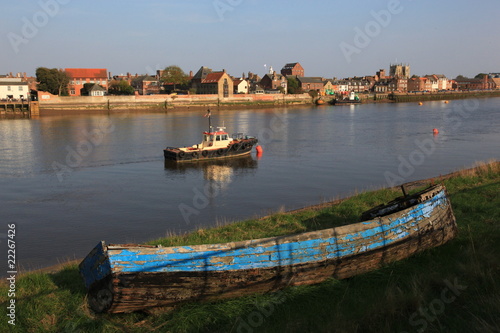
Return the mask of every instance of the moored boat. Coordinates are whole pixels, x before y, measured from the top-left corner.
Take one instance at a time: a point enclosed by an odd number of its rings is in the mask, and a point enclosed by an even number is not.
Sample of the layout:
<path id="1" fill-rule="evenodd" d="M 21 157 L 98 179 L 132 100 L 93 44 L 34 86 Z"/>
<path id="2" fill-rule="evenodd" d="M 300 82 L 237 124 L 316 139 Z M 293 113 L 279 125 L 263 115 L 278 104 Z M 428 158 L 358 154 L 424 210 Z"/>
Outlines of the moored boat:
<path id="1" fill-rule="evenodd" d="M 203 141 L 199 144 L 194 145 L 190 147 L 167 147 L 164 151 L 164 156 L 166 160 L 170 160 L 178 162 L 204 160 L 211 159 L 232 157 L 245 155 L 250 153 L 254 145 L 258 143 L 257 139 L 253 137 L 247 136 L 242 133 L 238 133 L 231 136 L 225 131 L 225 127 L 218 127 L 218 129 L 207 132 L 203 132 Z"/>
<path id="2" fill-rule="evenodd" d="M 279 290 L 288 286 L 320 283 L 331 277 L 342 279 L 373 270 L 393 261 L 400 260 L 420 251 L 440 245 L 453 238 L 457 231 L 455 218 L 443 185 L 435 185 L 425 190 L 398 198 L 386 205 L 378 206 L 363 214 L 364 221 L 344 226 L 292 235 L 218 244 L 166 247 L 130 244 L 118 245 L 99 243 L 80 264 L 80 271 L 87 289 L 89 306 L 96 312 L 129 312 L 157 307 L 172 307 L 187 301 L 214 300 Z"/>
<path id="3" fill-rule="evenodd" d="M 348 94 L 350 95 L 342 99 L 333 99 L 329 102 L 333 105 L 342 104 L 360 104 L 361 102 L 361 100 L 357 94 L 353 91 Z"/>

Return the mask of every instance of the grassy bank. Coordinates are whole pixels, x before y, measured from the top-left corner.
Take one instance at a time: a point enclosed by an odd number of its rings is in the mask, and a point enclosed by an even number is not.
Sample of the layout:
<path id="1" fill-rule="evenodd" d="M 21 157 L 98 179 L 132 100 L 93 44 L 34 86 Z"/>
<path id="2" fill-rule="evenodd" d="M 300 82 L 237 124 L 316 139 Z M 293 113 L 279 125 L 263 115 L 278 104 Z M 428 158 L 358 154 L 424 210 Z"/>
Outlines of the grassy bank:
<path id="1" fill-rule="evenodd" d="M 456 174 L 445 181 L 459 227 L 459 237 L 444 245 L 424 252 L 405 260 L 391 264 L 381 269 L 346 280 L 332 280 L 313 286 L 293 287 L 274 294 L 252 296 L 213 303 L 188 303 L 171 312 L 154 314 L 139 313 L 115 315 L 96 315 L 90 312 L 85 303 L 85 292 L 75 264 L 71 264 L 54 273 L 29 273 L 16 279 L 16 327 L 9 325 L 5 314 L 0 322 L 0 331 L 37 332 L 142 332 L 148 331 L 171 332 L 414 332 L 498 332 L 500 328 L 498 317 L 500 310 L 500 259 L 500 163 L 496 162 Z M 278 213 L 265 218 L 240 222 L 214 229 L 201 229 L 189 234 L 155 241 L 151 244 L 175 245 L 212 243 L 265 237 L 325 228 L 357 221 L 362 211 L 400 195 L 400 191 L 392 188 L 360 194 L 332 205 L 324 204 L 287 213 Z M 8 285 L 0 287 L 0 301 L 4 310 L 8 305 Z"/>

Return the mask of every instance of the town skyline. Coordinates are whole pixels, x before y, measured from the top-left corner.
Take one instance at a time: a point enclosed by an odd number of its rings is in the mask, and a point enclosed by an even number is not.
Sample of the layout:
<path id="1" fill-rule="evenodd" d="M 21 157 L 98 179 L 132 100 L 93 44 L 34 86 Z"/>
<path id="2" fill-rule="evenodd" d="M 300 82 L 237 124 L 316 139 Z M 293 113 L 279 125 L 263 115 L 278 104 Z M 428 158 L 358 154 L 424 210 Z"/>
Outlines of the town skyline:
<path id="1" fill-rule="evenodd" d="M 42 0 L 35 5 L 22 1 L 12 4 L 0 14 L 3 36 L 1 44 L 5 51 L 0 66 L 0 73 L 25 72 L 34 77 L 36 67 L 61 68 L 106 68 L 114 75 L 129 73 L 151 74 L 174 63 L 187 71 L 195 71 L 201 66 L 226 70 L 236 76 L 250 71 L 260 75 L 267 73 L 270 66 L 279 69 L 285 63 L 298 60 L 307 70 L 306 76 L 341 77 L 363 76 L 394 63 L 410 63 L 416 75 L 441 74 L 451 78 L 461 75 L 472 77 L 479 73 L 499 72 L 494 56 L 500 49 L 486 32 L 494 30 L 500 2 L 487 0 L 478 5 L 465 1 L 419 2 L 391 0 L 374 3 L 368 1 L 340 4 L 316 1 L 309 3 L 290 1 L 287 5 L 247 0 L 221 0 L 191 3 L 171 3 L 151 2 L 144 4 L 124 1 L 118 6 L 113 2 L 92 7 L 93 0 L 84 4 L 65 0 Z"/>

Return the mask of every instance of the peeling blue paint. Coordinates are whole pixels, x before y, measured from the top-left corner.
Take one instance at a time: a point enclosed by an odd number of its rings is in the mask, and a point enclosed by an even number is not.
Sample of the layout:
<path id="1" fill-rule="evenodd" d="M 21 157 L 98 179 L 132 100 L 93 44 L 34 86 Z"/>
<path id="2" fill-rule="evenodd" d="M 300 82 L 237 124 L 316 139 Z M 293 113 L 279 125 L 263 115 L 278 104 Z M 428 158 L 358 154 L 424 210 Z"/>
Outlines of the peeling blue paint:
<path id="1" fill-rule="evenodd" d="M 343 235 L 297 241 L 284 242 L 286 237 L 271 239 L 250 241 L 246 247 L 232 248 L 227 244 L 218 244 L 210 245 L 210 249 L 200 250 L 196 247 L 190 246 L 184 246 L 169 248 L 158 248 L 151 254 L 151 248 L 143 249 L 148 253 L 144 253 L 140 247 L 128 249 L 109 248 L 105 254 L 101 244 L 97 245 L 94 257 L 86 258 L 82 263 L 82 272 L 87 287 L 112 272 L 141 272 L 216 271 L 239 270 L 262 268 L 268 268 L 322 261 L 326 259 L 339 259 L 374 250 L 398 242 L 419 230 L 419 224 L 423 219 L 431 217 L 435 208 L 448 205 L 444 189 L 430 200 L 412 207 L 404 215 L 392 220 L 387 217 L 359 223 L 366 229 Z M 95 264 L 99 259 L 107 255 L 107 261 L 101 264 Z M 341 232 L 347 228 L 339 227 L 336 231 Z"/>

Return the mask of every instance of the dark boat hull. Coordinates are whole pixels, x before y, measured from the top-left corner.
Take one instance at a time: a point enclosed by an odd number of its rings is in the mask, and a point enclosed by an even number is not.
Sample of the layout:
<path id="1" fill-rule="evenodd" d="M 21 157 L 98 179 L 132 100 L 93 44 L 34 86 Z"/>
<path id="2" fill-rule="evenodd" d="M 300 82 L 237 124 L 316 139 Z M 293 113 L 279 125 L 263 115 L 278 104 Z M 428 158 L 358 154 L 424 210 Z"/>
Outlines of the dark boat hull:
<path id="1" fill-rule="evenodd" d="M 332 99 L 330 102 L 331 105 L 344 105 L 357 104 L 361 104 L 361 101 L 359 100 L 342 100 Z"/>
<path id="2" fill-rule="evenodd" d="M 168 147 L 164 150 L 164 154 L 165 160 L 169 160 L 178 162 L 189 161 L 207 160 L 214 159 L 242 156 L 250 153 L 254 145 L 258 144 L 258 140 L 254 138 L 249 138 L 231 144 L 227 147 L 215 149 L 206 149 L 202 150 L 198 149 L 192 149 L 188 151 L 183 151 L 178 148 Z"/>
<path id="3" fill-rule="evenodd" d="M 80 270 L 89 291 L 89 304 L 95 312 L 130 312 L 153 307 L 170 307 L 186 301 L 213 300 L 273 291 L 289 286 L 319 283 L 331 277 L 342 279 L 376 269 L 388 263 L 406 258 L 417 252 L 443 244 L 454 237 L 457 229 L 454 215 L 443 187 L 436 186 L 429 190 L 400 200 L 413 202 L 405 209 L 387 214 L 387 205 L 370 211 L 374 219 L 349 225 L 295 235 L 221 244 L 173 247 L 164 248 L 160 247 L 132 245 L 106 245 L 102 242 L 80 263 Z M 394 201 L 388 208 L 394 207 Z"/>

